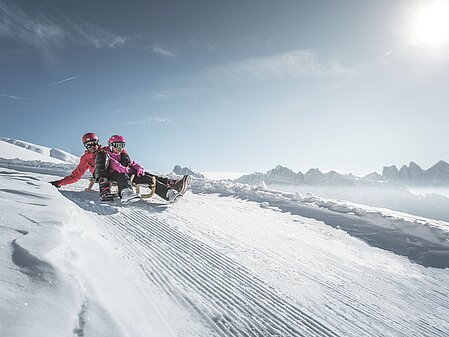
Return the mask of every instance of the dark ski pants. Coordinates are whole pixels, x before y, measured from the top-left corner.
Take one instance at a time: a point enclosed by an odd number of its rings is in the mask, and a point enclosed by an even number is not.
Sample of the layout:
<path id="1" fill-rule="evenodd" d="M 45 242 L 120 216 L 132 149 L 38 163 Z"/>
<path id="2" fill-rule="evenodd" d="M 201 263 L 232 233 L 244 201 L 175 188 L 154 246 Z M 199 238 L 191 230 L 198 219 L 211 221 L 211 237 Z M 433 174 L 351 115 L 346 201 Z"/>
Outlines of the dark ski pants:
<path id="1" fill-rule="evenodd" d="M 166 196 L 168 189 L 167 183 L 168 185 L 168 179 L 163 177 L 161 177 L 145 172 L 146 173 L 142 176 L 135 176 L 133 182 L 133 183 L 146 185 L 151 186 L 153 176 L 155 177 L 156 181 L 156 187 L 155 192 L 157 195 L 165 200 L 168 200 L 167 195 Z"/>
<path id="2" fill-rule="evenodd" d="M 121 191 L 126 188 L 133 188 L 131 183 L 130 178 L 127 174 L 120 173 L 113 171 L 111 172 L 109 168 L 108 156 L 105 151 L 99 151 L 96 156 L 96 162 L 95 173 L 94 175 L 98 182 L 99 178 L 107 178 L 108 180 L 117 182 L 118 188 L 118 193 L 120 197 Z"/>
<path id="3" fill-rule="evenodd" d="M 108 176 L 107 176 L 110 181 L 114 181 L 117 182 L 118 188 L 118 193 L 120 197 L 121 195 L 121 191 L 126 188 L 131 188 L 132 190 L 132 185 L 129 176 L 125 174 L 120 173 L 113 171 L 114 172 L 110 172 Z"/>

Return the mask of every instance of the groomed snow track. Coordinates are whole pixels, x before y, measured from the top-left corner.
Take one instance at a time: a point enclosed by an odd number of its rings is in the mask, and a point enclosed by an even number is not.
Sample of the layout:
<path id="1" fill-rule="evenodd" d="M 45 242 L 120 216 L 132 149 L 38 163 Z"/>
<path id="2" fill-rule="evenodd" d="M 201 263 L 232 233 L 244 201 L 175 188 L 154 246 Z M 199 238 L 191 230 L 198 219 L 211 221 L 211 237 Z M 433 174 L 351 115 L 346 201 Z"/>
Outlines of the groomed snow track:
<path id="1" fill-rule="evenodd" d="M 222 336 L 339 336 L 335 332 L 303 311 L 288 298 L 284 298 L 263 281 L 237 262 L 204 243 L 181 232 L 158 218 L 144 202 L 122 207 L 118 213 L 116 206 L 85 199 L 76 192 L 61 192 L 67 197 L 84 209 L 94 213 L 93 217 L 108 239 L 132 261 L 137 261 L 148 279 L 153 282 L 178 303 L 192 308 Z"/>

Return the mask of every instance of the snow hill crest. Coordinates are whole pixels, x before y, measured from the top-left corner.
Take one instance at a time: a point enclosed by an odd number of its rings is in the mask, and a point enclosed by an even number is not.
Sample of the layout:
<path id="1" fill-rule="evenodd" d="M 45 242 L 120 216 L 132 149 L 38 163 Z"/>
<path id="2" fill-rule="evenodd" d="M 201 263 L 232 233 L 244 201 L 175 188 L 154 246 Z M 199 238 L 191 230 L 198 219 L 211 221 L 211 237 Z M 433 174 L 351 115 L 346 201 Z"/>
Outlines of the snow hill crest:
<path id="1" fill-rule="evenodd" d="M 75 164 L 79 162 L 79 157 L 78 157 L 67 152 L 59 149 L 46 147 L 23 141 L 5 137 L 0 137 L 0 141 L 13 145 L 14 146 L 9 146 L 6 144 L 1 144 L 5 147 L 2 152 L 2 157 L 6 156 L 9 157 L 19 154 L 23 157 L 16 159 L 27 160 L 39 160 L 45 162 L 51 161 L 52 162 L 64 164 Z M 21 149 L 27 150 L 29 151 L 20 151 Z M 8 152 L 10 155 L 8 156 Z M 11 159 L 13 158 L 6 158 Z"/>

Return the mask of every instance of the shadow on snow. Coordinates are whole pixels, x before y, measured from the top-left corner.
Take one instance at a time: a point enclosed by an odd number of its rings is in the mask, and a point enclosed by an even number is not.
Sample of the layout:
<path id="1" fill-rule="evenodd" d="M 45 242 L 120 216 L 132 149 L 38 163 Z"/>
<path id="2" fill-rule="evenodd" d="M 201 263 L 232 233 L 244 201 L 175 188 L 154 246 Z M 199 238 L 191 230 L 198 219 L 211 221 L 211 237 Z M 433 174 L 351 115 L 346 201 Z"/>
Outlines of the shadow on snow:
<path id="1" fill-rule="evenodd" d="M 111 201 L 101 201 L 98 194 L 94 192 L 74 191 L 67 191 L 61 190 L 60 193 L 84 210 L 95 213 L 99 215 L 111 215 L 120 212 L 120 208 L 141 208 L 153 212 L 161 212 L 170 206 L 162 202 L 160 204 L 156 201 L 148 201 L 140 200 L 137 202 L 126 204 L 121 203 L 119 197 Z"/>

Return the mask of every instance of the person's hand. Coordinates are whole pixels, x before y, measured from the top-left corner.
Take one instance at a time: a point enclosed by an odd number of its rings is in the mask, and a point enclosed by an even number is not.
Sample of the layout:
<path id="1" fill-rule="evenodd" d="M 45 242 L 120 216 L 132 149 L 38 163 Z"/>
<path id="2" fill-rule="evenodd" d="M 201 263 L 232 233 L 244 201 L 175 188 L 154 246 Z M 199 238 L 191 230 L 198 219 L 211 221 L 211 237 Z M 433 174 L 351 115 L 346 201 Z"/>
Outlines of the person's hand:
<path id="1" fill-rule="evenodd" d="M 136 173 L 138 177 L 139 176 L 143 176 L 145 173 L 144 169 L 141 167 L 139 167 Z"/>
<path id="2" fill-rule="evenodd" d="M 50 181 L 49 183 L 58 188 L 60 187 L 59 182 L 61 181 L 57 180 L 55 181 Z"/>

